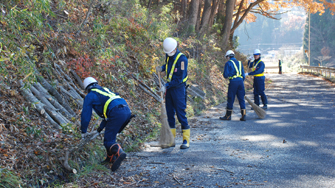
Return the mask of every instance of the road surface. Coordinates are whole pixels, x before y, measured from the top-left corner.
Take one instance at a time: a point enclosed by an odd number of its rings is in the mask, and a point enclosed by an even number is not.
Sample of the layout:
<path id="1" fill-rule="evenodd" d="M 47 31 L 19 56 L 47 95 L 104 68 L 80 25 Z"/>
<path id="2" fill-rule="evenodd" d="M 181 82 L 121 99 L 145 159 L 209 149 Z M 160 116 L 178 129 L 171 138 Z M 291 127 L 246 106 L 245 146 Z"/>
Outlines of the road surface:
<path id="1" fill-rule="evenodd" d="M 266 119 L 258 119 L 255 113 L 249 109 L 251 105 L 247 105 L 247 122 L 239 122 L 240 112 L 238 104 L 234 103 L 234 113 L 231 121 L 222 121 L 218 118 L 224 115 L 225 103 L 207 110 L 200 116 L 189 119 L 189 123 L 191 127 L 191 140 L 190 149 L 180 151 L 179 146 L 183 141 L 179 132 L 176 139 L 176 147 L 163 150 L 157 147 L 151 147 L 152 143 L 147 143 L 144 151 L 136 153 L 129 153 L 128 157 L 117 172 L 111 176 L 116 179 L 121 176 L 125 177 L 124 182 L 125 187 L 249 187 L 335 187 L 335 87 L 320 78 L 295 74 L 271 75 L 265 75 L 273 81 L 266 91 L 269 102 Z M 252 91 L 248 91 L 247 95 L 252 99 Z"/>

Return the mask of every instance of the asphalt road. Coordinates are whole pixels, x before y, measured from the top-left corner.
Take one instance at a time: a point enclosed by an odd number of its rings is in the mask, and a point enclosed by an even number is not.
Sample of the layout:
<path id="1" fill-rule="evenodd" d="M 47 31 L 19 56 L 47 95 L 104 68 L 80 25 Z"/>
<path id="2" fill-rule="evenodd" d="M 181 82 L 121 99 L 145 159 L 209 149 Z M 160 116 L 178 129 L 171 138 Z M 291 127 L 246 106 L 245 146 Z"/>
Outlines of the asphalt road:
<path id="1" fill-rule="evenodd" d="M 145 151 L 128 154 L 128 158 L 122 165 L 117 173 L 126 177 L 141 177 L 143 180 L 124 186 L 155 187 L 295 187 L 335 187 L 335 87 L 322 79 L 308 76 L 294 74 L 274 75 L 265 75 L 272 80 L 272 84 L 266 91 L 269 102 L 266 119 L 258 119 L 255 113 L 249 109 L 251 105 L 247 105 L 247 122 L 239 121 L 240 115 L 238 103 L 234 103 L 234 113 L 231 121 L 220 121 L 219 116 L 224 116 L 225 103 L 207 110 L 203 115 L 188 120 L 191 127 L 191 144 L 189 149 L 180 151 L 179 146 L 183 141 L 179 132 L 176 139 L 176 147 L 163 150 L 157 147 L 152 147 L 155 143 L 148 143 Z M 252 99 L 252 91 L 246 93 Z"/>

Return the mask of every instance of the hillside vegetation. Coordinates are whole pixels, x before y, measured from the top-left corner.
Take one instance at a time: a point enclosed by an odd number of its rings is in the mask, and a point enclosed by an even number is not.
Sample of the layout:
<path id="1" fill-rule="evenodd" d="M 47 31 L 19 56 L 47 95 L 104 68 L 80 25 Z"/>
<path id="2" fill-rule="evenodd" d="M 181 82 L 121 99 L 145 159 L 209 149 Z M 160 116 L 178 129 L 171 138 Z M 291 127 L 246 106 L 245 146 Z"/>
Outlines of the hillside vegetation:
<path id="1" fill-rule="evenodd" d="M 80 142 L 80 115 L 84 94 L 80 82 L 87 76 L 94 76 L 101 85 L 112 89 L 126 99 L 133 113 L 138 115 L 118 137 L 119 141 L 127 151 L 135 151 L 141 148 L 143 142 L 149 139 L 155 139 L 160 126 L 159 117 L 159 109 L 160 103 L 141 89 L 137 80 L 140 80 L 155 92 L 159 89 L 155 82 L 155 66 L 164 64 L 165 55 L 162 50 L 162 41 L 169 36 L 174 36 L 179 42 L 179 49 L 189 57 L 189 84 L 197 84 L 200 89 L 206 93 L 205 100 L 189 95 L 186 115 L 191 116 L 198 114 L 207 107 L 223 102 L 226 96 L 227 82 L 222 76 L 225 47 L 217 46 L 215 36 L 209 36 L 200 41 L 193 36 L 180 35 L 179 14 L 171 3 L 153 5 L 150 9 L 142 7 L 137 0 L 119 1 L 75 0 L 30 0 L 24 1 L 16 0 L 14 1 L 0 1 L 0 104 L 0 185 L 6 187 L 53 186 L 85 177 L 92 170 L 101 170 L 101 166 L 96 163 L 105 156 L 102 140 L 96 139 L 70 156 L 69 165 L 78 170 L 78 174 L 73 174 L 64 169 L 64 153 Z M 62 105 L 53 109 L 47 108 L 43 101 L 29 102 L 27 96 L 30 93 L 37 97 L 38 92 L 50 102 L 57 100 Z M 99 119 L 95 116 L 91 126 L 92 131 L 96 128 Z M 62 97 L 59 101 L 51 91 L 58 92 Z M 45 85 L 52 86 L 43 95 Z M 245 58 L 237 54 L 238 58 L 242 60 Z M 61 116 L 60 121 L 54 114 Z"/>

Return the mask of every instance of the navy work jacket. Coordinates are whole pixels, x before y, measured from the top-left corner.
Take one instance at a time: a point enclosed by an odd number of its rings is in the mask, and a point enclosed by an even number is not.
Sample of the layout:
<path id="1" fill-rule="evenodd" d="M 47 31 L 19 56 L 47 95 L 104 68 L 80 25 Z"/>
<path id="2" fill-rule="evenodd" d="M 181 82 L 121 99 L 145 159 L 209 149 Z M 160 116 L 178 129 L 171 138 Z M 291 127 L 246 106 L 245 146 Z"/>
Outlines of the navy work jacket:
<path id="1" fill-rule="evenodd" d="M 94 91 L 90 90 L 88 94 L 86 96 L 84 100 L 83 109 L 81 115 L 81 129 L 82 133 L 86 133 L 87 131 L 88 126 L 91 119 L 92 114 L 92 110 L 94 110 L 100 117 L 104 118 L 103 111 L 105 103 L 109 98 L 110 97 L 105 96 Z M 108 105 L 107 116 L 108 114 L 112 108 L 121 104 L 127 104 L 125 100 L 122 98 L 119 98 L 115 99 Z M 97 85 L 91 89 L 98 89 L 102 91 L 107 92 L 101 86 Z M 105 127 L 106 121 L 107 120 L 105 120 L 101 122 L 100 127 L 102 129 Z M 115 93 L 113 93 L 117 95 L 119 94 Z M 109 89 L 108 90 L 111 92 Z"/>
<path id="2" fill-rule="evenodd" d="M 235 67 L 231 61 L 230 60 L 234 61 L 235 64 L 238 69 L 239 70 L 240 70 L 239 63 L 236 59 L 237 58 L 232 58 L 227 62 L 226 63 L 224 68 L 224 72 L 223 74 L 224 78 L 227 78 L 232 77 L 238 74 L 237 73 L 237 72 Z M 234 78 L 229 81 L 233 81 L 244 80 L 245 78 L 245 76 L 243 64 L 241 61 L 241 76 L 244 78 L 238 77 Z"/>
<path id="3" fill-rule="evenodd" d="M 252 69 L 256 63 L 260 60 L 260 61 L 257 66 L 255 70 L 249 73 L 249 75 L 255 75 L 260 74 L 264 72 L 265 66 L 264 62 L 259 58 L 259 59 L 255 60 L 252 62 L 251 63 L 249 59 L 248 63 L 249 67 L 250 68 Z"/>
<path id="4" fill-rule="evenodd" d="M 170 82 L 166 83 L 166 85 L 165 85 L 167 89 L 174 88 L 176 88 L 186 83 L 183 83 L 183 79 L 186 78 L 187 75 L 188 61 L 187 57 L 185 55 L 181 55 L 178 60 L 175 66 L 175 70 L 174 70 L 172 78 Z M 171 57 L 167 56 L 166 54 L 165 64 L 162 67 L 162 71 L 166 71 L 166 66 L 167 58 L 169 57 L 168 66 L 167 77 L 167 79 L 170 73 L 171 69 L 171 68 L 178 54 L 181 53 L 177 48 L 176 54 Z M 181 69 L 181 62 L 184 62 L 184 70 Z"/>

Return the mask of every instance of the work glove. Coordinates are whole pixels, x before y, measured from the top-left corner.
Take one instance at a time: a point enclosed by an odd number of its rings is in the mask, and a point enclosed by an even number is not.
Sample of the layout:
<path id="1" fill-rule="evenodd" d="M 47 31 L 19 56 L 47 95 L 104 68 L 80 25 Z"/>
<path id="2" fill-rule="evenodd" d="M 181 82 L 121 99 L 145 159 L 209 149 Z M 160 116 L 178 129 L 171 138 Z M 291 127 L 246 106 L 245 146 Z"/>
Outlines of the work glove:
<path id="1" fill-rule="evenodd" d="M 166 91 L 166 86 L 162 86 L 158 92 L 162 92 L 165 93 Z"/>
<path id="2" fill-rule="evenodd" d="M 251 61 L 253 57 L 254 56 L 251 56 L 247 59 Z"/>
<path id="3" fill-rule="evenodd" d="M 162 72 L 162 67 L 161 66 L 157 66 L 156 69 L 156 70 L 158 73 Z"/>
<path id="4" fill-rule="evenodd" d="M 88 135 L 87 131 L 86 133 L 82 133 L 81 136 L 82 139 L 86 139 L 84 138 Z"/>
<path id="5" fill-rule="evenodd" d="M 249 74 L 250 73 L 245 73 L 245 76 L 248 76 Z"/>

